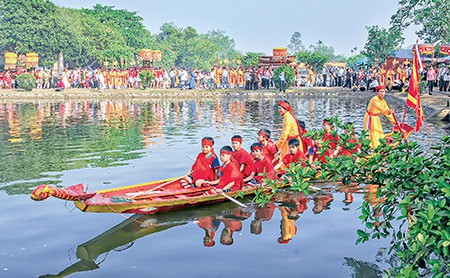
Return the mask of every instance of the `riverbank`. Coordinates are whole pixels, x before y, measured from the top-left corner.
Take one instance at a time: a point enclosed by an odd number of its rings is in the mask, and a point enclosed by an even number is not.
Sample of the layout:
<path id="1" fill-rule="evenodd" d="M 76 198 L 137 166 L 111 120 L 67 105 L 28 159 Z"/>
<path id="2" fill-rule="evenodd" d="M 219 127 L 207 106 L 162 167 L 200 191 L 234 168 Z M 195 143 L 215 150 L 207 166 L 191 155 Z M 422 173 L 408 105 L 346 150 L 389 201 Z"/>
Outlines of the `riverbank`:
<path id="1" fill-rule="evenodd" d="M 166 90 L 158 89 L 148 89 L 144 90 L 134 89 L 109 89 L 101 93 L 97 90 L 75 89 L 69 89 L 61 91 L 56 91 L 52 89 L 39 90 L 35 88 L 32 92 L 28 92 L 17 90 L 0 90 L 0 102 L 11 102 L 18 103 L 44 101 L 56 102 L 65 101 L 78 101 L 89 100 L 93 101 L 108 100 L 136 100 L 145 101 L 159 99 L 200 99 L 252 97 L 258 98 L 265 97 L 280 97 L 286 94 L 290 95 L 307 96 L 324 95 L 338 97 L 353 97 L 366 96 L 373 92 L 354 92 L 348 89 L 333 87 L 302 87 L 300 88 L 291 88 L 285 93 L 281 93 L 274 89 L 265 90 L 247 91 L 239 89 L 209 90 L 188 90 L 170 89 Z M 450 121 L 450 100 L 449 93 L 445 92 L 434 92 L 433 95 L 423 94 L 421 98 L 425 116 L 433 120 Z M 406 102 L 407 92 L 390 92 L 386 97 L 389 101 Z"/>

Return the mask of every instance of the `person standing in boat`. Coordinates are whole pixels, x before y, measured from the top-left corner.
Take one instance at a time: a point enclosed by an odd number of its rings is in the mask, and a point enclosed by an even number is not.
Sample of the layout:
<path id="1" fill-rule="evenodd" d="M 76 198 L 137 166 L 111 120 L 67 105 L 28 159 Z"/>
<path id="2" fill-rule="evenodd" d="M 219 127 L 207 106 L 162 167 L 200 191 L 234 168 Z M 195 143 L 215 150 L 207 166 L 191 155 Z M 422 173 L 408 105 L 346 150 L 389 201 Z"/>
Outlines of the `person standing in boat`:
<path id="1" fill-rule="evenodd" d="M 261 129 L 258 133 L 258 139 L 259 143 L 261 143 L 263 147 L 262 151 L 263 155 L 269 159 L 272 163 L 272 164 L 276 164 L 278 162 L 279 158 L 278 153 L 278 149 L 273 141 L 270 139 L 271 133 L 268 129 Z"/>
<path id="2" fill-rule="evenodd" d="M 219 178 L 213 181 L 205 181 L 201 184 L 215 186 L 212 192 L 225 192 L 236 191 L 242 188 L 243 182 L 242 174 L 238 164 L 232 156 L 232 148 L 229 146 L 224 146 L 220 151 L 220 158 L 222 165 L 219 169 Z"/>
<path id="3" fill-rule="evenodd" d="M 251 147 L 251 151 L 254 158 L 252 166 L 252 171 L 250 175 L 244 179 L 244 183 L 249 183 L 254 185 L 262 183 L 263 178 L 275 179 L 275 173 L 274 168 L 272 162 L 268 158 L 264 156 L 262 151 L 263 147 L 261 143 L 253 143 Z"/>
<path id="4" fill-rule="evenodd" d="M 383 114 L 388 118 L 391 123 L 395 124 L 394 115 L 394 109 L 390 109 L 384 97 L 386 92 L 386 86 L 377 86 L 375 92 L 378 94 L 372 98 L 369 103 L 365 114 L 363 126 L 363 130 L 369 130 L 369 138 L 371 142 L 371 147 L 374 149 L 380 145 L 379 139 L 386 138 L 381 124 L 380 115 Z"/>
<path id="5" fill-rule="evenodd" d="M 243 147 L 242 149 L 242 137 L 239 135 L 234 135 L 231 140 L 232 142 L 232 146 L 234 150 L 232 154 L 233 157 L 237 162 L 240 168 L 240 170 L 244 178 L 248 177 L 251 173 L 252 170 L 253 156 L 247 152 Z"/>
<path id="6" fill-rule="evenodd" d="M 283 116 L 283 130 L 281 135 L 279 139 L 276 144 L 277 148 L 281 151 L 279 157 L 281 161 L 288 152 L 289 154 L 289 147 L 288 143 L 290 139 L 297 139 L 301 142 L 299 148 L 301 152 L 304 152 L 303 148 L 303 144 L 300 137 L 301 132 L 301 128 L 296 118 L 292 113 L 292 109 L 289 103 L 281 100 L 279 103 L 278 108 L 279 113 Z"/>
<path id="7" fill-rule="evenodd" d="M 212 181 L 216 180 L 218 175 L 218 171 L 220 164 L 216 154 L 214 152 L 214 139 L 210 137 L 204 137 L 202 140 L 202 151 L 197 157 L 190 171 L 186 177 L 180 181 L 181 185 L 185 188 L 191 188 L 192 184 L 195 187 L 199 187 L 207 181 Z"/>

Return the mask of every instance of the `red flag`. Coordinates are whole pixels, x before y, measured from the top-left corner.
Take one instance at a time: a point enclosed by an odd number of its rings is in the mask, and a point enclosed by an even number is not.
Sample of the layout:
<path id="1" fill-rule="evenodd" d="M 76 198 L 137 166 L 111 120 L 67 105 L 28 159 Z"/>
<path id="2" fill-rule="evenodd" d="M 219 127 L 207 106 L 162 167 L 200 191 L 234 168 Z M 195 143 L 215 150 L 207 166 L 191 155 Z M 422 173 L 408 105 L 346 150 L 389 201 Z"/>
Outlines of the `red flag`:
<path id="1" fill-rule="evenodd" d="M 412 68 L 411 75 L 409 83 L 408 94 L 406 104 L 408 106 L 415 110 L 417 118 L 416 123 L 415 130 L 417 134 L 424 121 L 424 117 L 420 97 L 420 90 L 419 85 L 420 81 L 419 68 L 419 59 L 417 45 L 416 43 L 416 49 L 414 52 L 414 58 Z"/>

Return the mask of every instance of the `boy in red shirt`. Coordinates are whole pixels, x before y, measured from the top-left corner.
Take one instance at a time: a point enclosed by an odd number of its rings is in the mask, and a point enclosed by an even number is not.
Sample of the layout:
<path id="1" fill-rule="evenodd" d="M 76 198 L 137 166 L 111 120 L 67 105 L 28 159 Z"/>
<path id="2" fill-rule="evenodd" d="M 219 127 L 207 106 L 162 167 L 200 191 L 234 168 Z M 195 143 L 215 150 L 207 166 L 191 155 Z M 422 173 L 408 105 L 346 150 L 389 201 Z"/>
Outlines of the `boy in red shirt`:
<path id="1" fill-rule="evenodd" d="M 214 139 L 210 137 L 204 137 L 202 140 L 202 152 L 197 156 L 196 160 L 191 169 L 187 177 L 186 177 L 179 182 L 185 189 L 192 187 L 192 182 L 194 187 L 200 187 L 207 181 L 213 181 L 217 179 L 217 175 L 218 169 L 220 165 L 217 156 L 214 152 Z"/>
<path id="2" fill-rule="evenodd" d="M 220 167 L 219 174 L 220 175 L 219 179 L 212 181 L 205 181 L 204 184 L 207 185 L 216 185 L 213 191 L 218 192 L 224 192 L 237 191 L 242 187 L 243 183 L 242 174 L 240 171 L 239 166 L 236 161 L 232 157 L 232 148 L 229 146 L 224 146 L 220 151 L 220 159 L 222 162 L 222 166 Z"/>
<path id="3" fill-rule="evenodd" d="M 232 146 L 234 150 L 232 154 L 233 157 L 237 162 L 240 167 L 240 170 L 243 175 L 243 179 L 244 178 L 248 177 L 251 173 L 252 169 L 252 164 L 254 159 L 252 155 L 248 153 L 245 149 L 242 148 L 242 137 L 239 135 L 234 135 L 231 140 L 232 142 Z"/>
<path id="4" fill-rule="evenodd" d="M 244 183 L 249 183 L 254 185 L 262 183 L 263 178 L 275 179 L 275 173 L 274 168 L 272 162 L 268 158 L 264 156 L 262 151 L 263 147 L 261 143 L 253 143 L 251 147 L 251 151 L 254 159 L 252 166 L 252 171 L 250 175 L 244 179 Z"/>
<path id="5" fill-rule="evenodd" d="M 345 134 L 349 136 L 350 137 L 344 144 L 340 150 L 340 155 L 346 156 L 350 156 L 354 153 L 358 153 L 361 152 L 361 144 L 356 136 L 355 137 L 354 131 L 354 127 L 352 122 L 347 122 L 345 125 Z"/>
<path id="6" fill-rule="evenodd" d="M 270 139 L 271 133 L 269 130 L 265 129 L 261 129 L 258 133 L 258 141 L 261 143 L 263 147 L 262 151 L 264 156 L 268 158 L 272 163 L 272 164 L 276 164 L 279 160 L 278 149 L 273 141 Z"/>
<path id="7" fill-rule="evenodd" d="M 305 162 L 307 158 L 306 157 L 303 152 L 302 153 L 299 149 L 299 145 L 300 143 L 298 139 L 294 138 L 288 141 L 289 149 L 290 153 L 286 154 L 282 161 L 280 161 L 276 166 L 275 164 L 274 169 L 276 172 L 279 168 L 280 170 L 280 174 L 284 173 L 284 169 L 289 169 L 291 163 L 296 163 L 301 162 L 302 166 L 306 166 Z"/>

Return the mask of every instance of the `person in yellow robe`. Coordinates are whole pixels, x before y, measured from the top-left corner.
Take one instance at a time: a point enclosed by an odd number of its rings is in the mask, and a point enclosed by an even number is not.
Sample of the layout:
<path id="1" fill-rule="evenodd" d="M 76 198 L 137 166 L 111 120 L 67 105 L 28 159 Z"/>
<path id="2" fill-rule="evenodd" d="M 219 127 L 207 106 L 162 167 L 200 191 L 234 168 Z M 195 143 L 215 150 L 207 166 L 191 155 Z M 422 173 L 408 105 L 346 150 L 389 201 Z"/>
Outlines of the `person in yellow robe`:
<path id="1" fill-rule="evenodd" d="M 385 85 L 386 83 L 386 70 L 384 66 L 382 66 L 382 68 L 380 70 L 380 85 Z"/>
<path id="2" fill-rule="evenodd" d="M 281 135 L 279 139 L 276 144 L 276 145 L 280 151 L 280 162 L 284 157 L 285 155 L 289 153 L 289 147 L 288 143 L 290 139 L 298 139 L 300 143 L 299 146 L 299 151 L 304 152 L 303 147 L 302 141 L 300 137 L 301 132 L 301 128 L 299 125 L 297 120 L 293 114 L 292 109 L 288 102 L 280 101 L 279 103 L 278 110 L 283 117 L 283 130 Z"/>
<path id="3" fill-rule="evenodd" d="M 384 98 L 386 90 L 386 86 L 377 86 L 376 89 L 377 95 L 372 98 L 369 103 L 365 114 L 363 126 L 364 130 L 369 130 L 369 138 L 371 141 L 371 147 L 374 149 L 380 145 L 379 140 L 385 137 L 385 135 L 381 123 L 380 119 L 380 115 L 383 114 L 388 118 L 391 123 L 395 124 L 394 115 L 394 110 L 389 108 L 388 104 Z"/>

